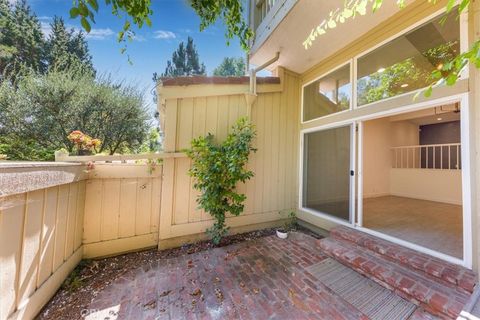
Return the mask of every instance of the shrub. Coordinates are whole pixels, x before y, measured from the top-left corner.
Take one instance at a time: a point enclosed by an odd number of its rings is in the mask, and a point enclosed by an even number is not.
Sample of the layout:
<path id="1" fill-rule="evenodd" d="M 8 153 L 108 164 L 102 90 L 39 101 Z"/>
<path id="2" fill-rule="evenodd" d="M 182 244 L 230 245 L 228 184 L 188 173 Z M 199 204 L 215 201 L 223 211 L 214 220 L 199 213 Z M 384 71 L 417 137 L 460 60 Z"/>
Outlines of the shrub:
<path id="1" fill-rule="evenodd" d="M 207 230 L 214 244 L 218 244 L 228 231 L 224 221 L 227 213 L 237 216 L 243 212 L 246 196 L 237 192 L 236 187 L 239 182 L 243 183 L 253 177 L 254 173 L 245 168 L 251 151 L 257 151 L 251 146 L 256 134 L 253 125 L 245 118 L 240 118 L 233 127 L 231 132 L 223 143 L 217 143 L 212 134 L 192 140 L 190 149 L 186 151 L 188 156 L 192 159 L 192 166 L 189 173 L 195 179 L 194 188 L 201 192 L 197 200 L 199 207 L 209 213 L 215 220 L 214 225 Z"/>

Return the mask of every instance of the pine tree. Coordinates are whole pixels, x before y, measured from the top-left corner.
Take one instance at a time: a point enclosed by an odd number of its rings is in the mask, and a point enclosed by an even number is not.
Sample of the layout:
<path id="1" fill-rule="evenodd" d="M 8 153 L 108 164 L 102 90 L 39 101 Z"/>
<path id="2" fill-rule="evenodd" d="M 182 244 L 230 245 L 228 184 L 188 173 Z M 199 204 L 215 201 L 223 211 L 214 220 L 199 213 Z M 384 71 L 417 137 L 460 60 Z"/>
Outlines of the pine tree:
<path id="1" fill-rule="evenodd" d="M 241 76 L 245 75 L 246 70 L 245 69 L 245 62 L 243 58 L 235 58 L 225 57 L 220 65 L 214 69 L 213 74 L 213 75 L 218 76 Z"/>
<path id="2" fill-rule="evenodd" d="M 206 75 L 205 69 L 206 69 L 204 64 L 199 62 L 199 55 L 191 37 L 188 37 L 187 44 L 181 42 L 177 50 L 173 52 L 172 56 L 172 60 L 167 61 L 167 65 L 165 71 L 162 75 L 164 77 L 189 76 L 196 75 Z M 156 74 L 154 74 L 154 81 L 157 79 Z"/>
<path id="3" fill-rule="evenodd" d="M 45 62 L 43 58 L 44 40 L 41 28 L 40 22 L 27 4 L 26 0 L 22 0 L 15 3 L 15 5 L 10 5 L 8 0 L 0 0 L 0 74 L 8 73 L 13 74 L 18 73 L 21 67 L 26 67 L 42 73 L 45 69 Z"/>
<path id="4" fill-rule="evenodd" d="M 46 59 L 49 67 L 59 70 L 64 70 L 71 67 L 73 64 L 78 65 L 86 72 L 94 73 L 94 69 L 86 40 L 85 39 L 83 32 L 76 32 L 73 28 L 69 29 L 66 27 L 63 19 L 58 17 L 54 17 L 53 21 L 50 25 L 52 31 L 47 40 L 46 47 Z"/>

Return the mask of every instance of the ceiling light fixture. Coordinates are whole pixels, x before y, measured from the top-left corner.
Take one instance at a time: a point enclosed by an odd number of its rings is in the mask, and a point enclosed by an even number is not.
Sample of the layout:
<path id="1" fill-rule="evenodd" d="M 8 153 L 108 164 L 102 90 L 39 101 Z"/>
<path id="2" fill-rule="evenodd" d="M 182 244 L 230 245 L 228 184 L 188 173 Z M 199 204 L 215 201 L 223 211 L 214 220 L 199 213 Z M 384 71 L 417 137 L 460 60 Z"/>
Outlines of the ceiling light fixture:
<path id="1" fill-rule="evenodd" d="M 380 73 L 384 72 L 385 70 L 386 69 L 382 67 L 378 69 L 377 72 Z"/>
<path id="2" fill-rule="evenodd" d="M 439 117 L 438 116 L 437 121 L 441 121 L 442 119 L 443 118 Z"/>

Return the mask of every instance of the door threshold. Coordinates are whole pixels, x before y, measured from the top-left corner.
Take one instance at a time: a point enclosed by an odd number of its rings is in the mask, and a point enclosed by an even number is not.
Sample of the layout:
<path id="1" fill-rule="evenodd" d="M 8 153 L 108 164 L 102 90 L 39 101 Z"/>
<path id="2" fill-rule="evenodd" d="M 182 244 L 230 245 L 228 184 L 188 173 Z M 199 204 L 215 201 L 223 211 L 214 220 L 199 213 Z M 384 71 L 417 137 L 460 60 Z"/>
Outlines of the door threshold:
<path id="1" fill-rule="evenodd" d="M 463 267 L 470 268 L 464 260 L 456 257 L 451 256 L 441 252 L 404 240 L 385 234 L 381 232 L 370 229 L 356 225 L 354 228 L 358 230 L 377 237 L 391 242 L 405 247 L 440 259 L 448 262 L 463 266 Z"/>

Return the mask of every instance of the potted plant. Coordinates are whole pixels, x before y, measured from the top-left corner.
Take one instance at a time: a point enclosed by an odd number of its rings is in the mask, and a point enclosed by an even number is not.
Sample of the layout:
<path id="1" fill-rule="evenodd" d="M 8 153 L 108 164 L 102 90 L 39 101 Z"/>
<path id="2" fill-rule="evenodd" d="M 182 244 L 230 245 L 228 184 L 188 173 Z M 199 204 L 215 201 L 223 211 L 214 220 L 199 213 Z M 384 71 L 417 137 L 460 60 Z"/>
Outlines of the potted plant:
<path id="1" fill-rule="evenodd" d="M 288 236 L 288 232 L 295 230 L 297 221 L 296 220 L 296 213 L 292 210 L 288 215 L 288 216 L 284 225 L 276 230 L 276 233 L 278 237 L 282 239 L 286 239 Z"/>
<path id="2" fill-rule="evenodd" d="M 76 130 L 71 132 L 68 136 L 68 140 L 73 143 L 77 151 L 77 155 L 83 156 L 84 155 L 92 155 L 94 150 L 99 146 L 100 146 L 101 142 L 99 139 L 94 139 L 88 135 L 78 130 Z"/>

